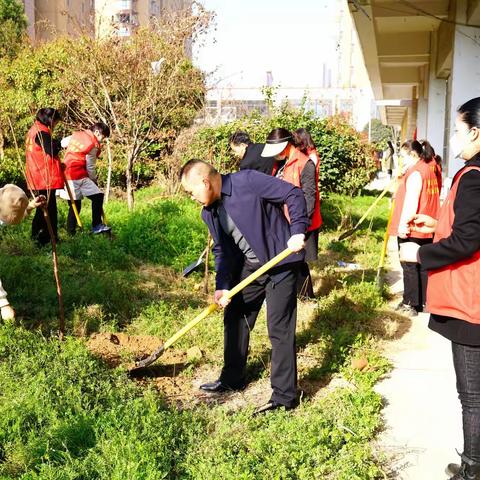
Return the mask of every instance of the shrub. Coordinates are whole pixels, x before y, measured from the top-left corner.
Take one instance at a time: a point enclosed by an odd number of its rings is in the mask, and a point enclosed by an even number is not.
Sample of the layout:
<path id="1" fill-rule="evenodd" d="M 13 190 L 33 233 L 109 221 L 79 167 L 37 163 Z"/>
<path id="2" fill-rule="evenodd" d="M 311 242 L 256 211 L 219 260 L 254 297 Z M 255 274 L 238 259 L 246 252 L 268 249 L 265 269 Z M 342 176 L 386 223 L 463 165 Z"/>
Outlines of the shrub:
<path id="1" fill-rule="evenodd" d="M 213 163 L 222 173 L 238 169 L 238 161 L 233 158 L 230 152 L 228 141 L 230 135 L 237 130 L 247 131 L 254 142 L 262 143 L 270 131 L 279 126 L 292 130 L 302 127 L 307 129 L 313 138 L 321 158 L 320 180 L 322 192 L 335 192 L 355 195 L 372 177 L 376 169 L 372 154 L 372 147 L 364 141 L 362 136 L 352 128 L 342 116 L 320 119 L 315 117 L 313 112 L 295 109 L 285 105 L 273 111 L 273 115 L 265 117 L 256 112 L 235 121 L 215 127 L 202 127 L 193 132 L 189 131 L 185 133 L 189 140 L 184 142 L 180 137 L 175 154 L 178 160 L 177 166 L 191 158 L 201 158 Z"/>

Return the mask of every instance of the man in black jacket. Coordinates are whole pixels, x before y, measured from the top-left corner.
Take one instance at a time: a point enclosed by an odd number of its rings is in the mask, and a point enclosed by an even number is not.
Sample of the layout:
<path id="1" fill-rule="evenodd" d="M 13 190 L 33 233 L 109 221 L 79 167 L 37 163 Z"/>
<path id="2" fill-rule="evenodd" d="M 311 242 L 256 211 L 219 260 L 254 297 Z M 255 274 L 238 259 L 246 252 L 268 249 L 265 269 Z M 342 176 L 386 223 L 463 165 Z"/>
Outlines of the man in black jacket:
<path id="1" fill-rule="evenodd" d="M 252 143 L 248 133 L 242 131 L 238 131 L 231 135 L 229 141 L 230 147 L 233 153 L 237 158 L 241 159 L 240 164 L 240 170 L 250 169 L 259 171 L 268 175 L 272 175 L 273 167 L 275 161 L 274 157 L 262 157 L 261 154 L 265 145 L 261 144 Z"/>
<path id="2" fill-rule="evenodd" d="M 215 302 L 225 308 L 224 319 L 224 365 L 219 380 L 201 385 L 202 390 L 214 393 L 243 389 L 246 385 L 246 366 L 250 333 L 265 299 L 267 304 L 267 325 L 272 348 L 271 376 L 272 396 L 268 403 L 257 409 L 256 413 L 283 408 L 294 408 L 297 403 L 297 373 L 295 340 L 296 318 L 296 286 L 297 270 L 304 257 L 303 250 L 305 234 L 308 224 L 305 199 L 301 189 L 274 177 L 250 170 L 222 175 L 211 165 L 200 160 L 191 160 L 182 167 L 180 178 L 185 191 L 195 200 L 203 205 L 202 218 L 207 225 L 214 241 L 216 280 Z M 229 301 L 223 299 L 231 288 L 288 247 L 297 254 L 291 255 L 249 285 Z M 282 205 L 287 204 L 290 215 L 290 224 L 285 218 Z"/>

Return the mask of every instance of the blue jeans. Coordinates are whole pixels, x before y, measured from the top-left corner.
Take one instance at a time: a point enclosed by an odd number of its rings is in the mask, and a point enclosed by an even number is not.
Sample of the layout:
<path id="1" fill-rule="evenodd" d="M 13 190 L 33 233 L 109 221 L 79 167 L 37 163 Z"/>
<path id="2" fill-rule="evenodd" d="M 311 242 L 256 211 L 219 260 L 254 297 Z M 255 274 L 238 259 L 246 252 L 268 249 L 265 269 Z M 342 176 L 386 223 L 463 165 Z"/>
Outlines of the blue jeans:
<path id="1" fill-rule="evenodd" d="M 464 443 L 464 454 L 474 461 L 480 463 L 480 346 L 468 346 L 455 343 L 452 342 L 453 361 L 456 374 L 457 384 L 457 389 L 462 408 Z"/>

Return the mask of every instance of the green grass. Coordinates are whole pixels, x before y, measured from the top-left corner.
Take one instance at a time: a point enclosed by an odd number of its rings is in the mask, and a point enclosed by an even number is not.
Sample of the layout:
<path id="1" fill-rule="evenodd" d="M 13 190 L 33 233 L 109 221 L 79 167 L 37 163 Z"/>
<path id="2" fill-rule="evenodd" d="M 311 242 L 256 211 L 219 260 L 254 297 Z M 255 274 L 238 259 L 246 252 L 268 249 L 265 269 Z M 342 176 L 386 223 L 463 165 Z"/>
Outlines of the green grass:
<path id="1" fill-rule="evenodd" d="M 325 221 L 320 240 L 321 254 L 312 271 L 320 293 L 315 303 L 300 304 L 298 321 L 299 383 L 308 393 L 298 410 L 252 419 L 250 414 L 254 405 L 240 412 L 221 406 L 177 408 L 170 399 L 159 394 L 148 380 L 140 384 L 130 381 L 123 367 L 113 369 L 87 351 L 83 335 L 98 331 L 124 331 L 131 334 L 151 334 L 165 339 L 205 307 L 208 300 L 201 292 L 202 275 L 198 272 L 183 280 L 178 272 L 197 257 L 206 244 L 206 230 L 199 218 L 199 208 L 184 198 L 154 200 L 159 190 L 145 188 L 137 197 L 137 209 L 131 214 L 120 200 L 107 204 L 107 214 L 116 234 L 113 241 L 83 233 L 70 240 L 62 229 L 59 250 L 68 329 L 67 341 L 61 344 L 51 335 L 57 328 L 56 295 L 48 249 L 37 249 L 28 238 L 29 224 L 0 229 L 0 277 L 19 316 L 15 323 L 0 326 L 0 479 L 8 479 L 284 479 L 382 479 L 382 459 L 369 445 L 381 427 L 381 399 L 372 388 L 389 367 L 379 353 L 378 340 L 393 335 L 389 328 L 393 316 L 385 309 L 384 294 L 375 287 L 375 276 L 389 201 L 383 200 L 375 212 L 376 220 L 343 243 L 336 242 L 338 224 L 355 223 L 374 198 L 331 196 L 321 204 Z M 220 368 L 222 362 L 223 332 L 221 314 L 214 314 L 174 346 L 179 352 L 197 344 L 205 354 L 203 359 L 177 374 L 190 379 L 200 367 Z M 270 349 L 263 312 L 252 336 L 249 371 L 251 381 L 268 376 Z M 353 370 L 350 362 L 353 357 L 366 357 L 370 366 L 364 371 Z M 351 272 L 337 268 L 337 260 L 359 263 L 362 268 Z M 323 392 L 331 377 L 346 379 L 343 387 Z M 89 224 L 89 206 L 87 201 L 81 218 Z M 66 210 L 62 205 L 59 225 L 64 225 Z"/>

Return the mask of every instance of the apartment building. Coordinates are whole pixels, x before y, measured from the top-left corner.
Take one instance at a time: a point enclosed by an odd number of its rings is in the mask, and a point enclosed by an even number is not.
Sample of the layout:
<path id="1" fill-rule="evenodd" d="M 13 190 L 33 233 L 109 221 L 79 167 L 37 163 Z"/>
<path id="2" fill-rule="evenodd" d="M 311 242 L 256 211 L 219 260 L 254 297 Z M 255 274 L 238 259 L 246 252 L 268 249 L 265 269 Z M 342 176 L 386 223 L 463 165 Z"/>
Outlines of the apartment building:
<path id="1" fill-rule="evenodd" d="M 129 36 L 137 28 L 142 25 L 147 25 L 156 18 L 170 11 L 174 11 L 186 8 L 189 4 L 189 0 L 23 0 L 26 15 L 29 21 L 28 32 L 32 40 L 37 41 L 48 40 L 60 35 L 70 35 L 74 36 L 83 33 L 99 37 L 114 35 L 124 37 Z"/>

